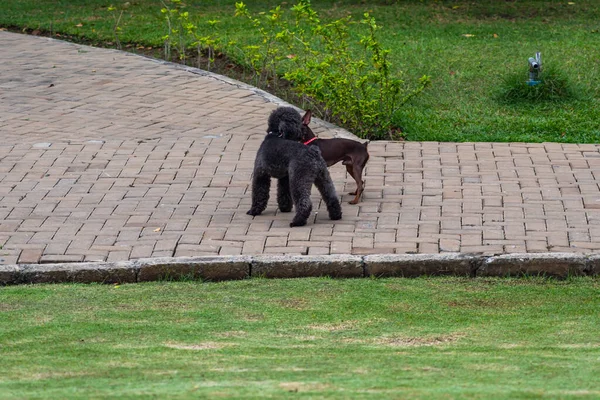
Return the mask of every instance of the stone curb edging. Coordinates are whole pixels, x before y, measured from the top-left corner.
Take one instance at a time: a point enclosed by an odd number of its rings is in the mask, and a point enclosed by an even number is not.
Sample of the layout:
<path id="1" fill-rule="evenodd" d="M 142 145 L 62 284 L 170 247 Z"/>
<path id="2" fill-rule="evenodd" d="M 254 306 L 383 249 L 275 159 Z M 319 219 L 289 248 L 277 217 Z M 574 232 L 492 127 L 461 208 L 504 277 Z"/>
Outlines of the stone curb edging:
<path id="1" fill-rule="evenodd" d="M 600 254 L 589 255 L 565 253 L 508 254 L 496 256 L 488 256 L 450 253 L 446 254 L 391 254 L 359 256 L 351 255 L 305 256 L 212 256 L 169 258 L 154 258 L 117 262 L 42 264 L 0 265 L 0 285 L 51 283 L 132 283 L 165 280 L 197 280 L 216 281 L 245 279 L 253 277 L 276 278 L 292 278 L 328 276 L 338 278 L 435 276 L 444 275 L 479 277 L 499 277 L 533 275 L 550 276 L 560 278 L 585 275 L 596 276 L 600 274 Z"/>

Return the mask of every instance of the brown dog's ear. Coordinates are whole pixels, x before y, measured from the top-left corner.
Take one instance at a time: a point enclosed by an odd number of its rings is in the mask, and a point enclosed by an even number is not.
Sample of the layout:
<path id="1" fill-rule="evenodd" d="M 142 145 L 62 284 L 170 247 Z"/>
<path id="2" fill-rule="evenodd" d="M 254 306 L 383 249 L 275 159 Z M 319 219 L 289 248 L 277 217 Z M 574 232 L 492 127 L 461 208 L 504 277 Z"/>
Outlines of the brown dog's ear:
<path id="1" fill-rule="evenodd" d="M 311 110 L 306 110 L 304 117 L 303 115 L 302 121 L 303 125 L 309 125 L 311 120 L 312 113 Z"/>

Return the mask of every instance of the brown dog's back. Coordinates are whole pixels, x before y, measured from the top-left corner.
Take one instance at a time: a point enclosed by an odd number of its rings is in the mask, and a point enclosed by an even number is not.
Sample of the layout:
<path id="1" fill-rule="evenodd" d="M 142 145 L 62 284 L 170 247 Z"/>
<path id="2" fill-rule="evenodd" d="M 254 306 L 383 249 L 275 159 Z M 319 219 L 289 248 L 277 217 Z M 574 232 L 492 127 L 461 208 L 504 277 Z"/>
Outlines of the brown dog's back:
<path id="1" fill-rule="evenodd" d="M 319 147 L 322 156 L 328 167 L 342 161 L 342 164 L 346 166 L 347 172 L 355 179 L 357 186 L 357 191 L 349 193 L 356 196 L 350 203 L 357 204 L 364 189 L 364 183 L 362 179 L 362 172 L 369 158 L 368 147 L 368 141 L 364 143 L 349 139 L 341 138 L 323 139 L 317 138 L 308 125 L 311 119 L 311 113 L 309 109 L 305 114 L 302 120 L 302 141 L 307 145 L 314 145 Z"/>

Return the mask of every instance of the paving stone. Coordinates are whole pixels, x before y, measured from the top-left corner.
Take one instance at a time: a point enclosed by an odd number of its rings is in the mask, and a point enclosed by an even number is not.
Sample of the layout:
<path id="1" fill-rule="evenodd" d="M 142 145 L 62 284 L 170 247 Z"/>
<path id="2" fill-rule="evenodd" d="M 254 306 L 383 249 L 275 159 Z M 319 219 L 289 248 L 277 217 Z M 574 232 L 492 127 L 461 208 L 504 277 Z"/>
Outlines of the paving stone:
<path id="1" fill-rule="evenodd" d="M 38 263 L 43 253 L 43 249 L 36 248 L 30 249 L 32 248 L 25 248 L 21 253 L 18 260 L 18 263 L 22 263 L 26 264 L 31 263 Z"/>
<path id="2" fill-rule="evenodd" d="M 42 264 L 53 264 L 72 263 L 76 263 L 84 261 L 84 256 L 80 255 L 68 255 L 63 254 L 59 255 L 46 255 L 42 256 L 39 262 Z M 93 261 L 103 261 L 96 258 Z M 91 261 L 89 259 L 86 261 Z M 87 257 L 91 255 L 85 256 Z"/>

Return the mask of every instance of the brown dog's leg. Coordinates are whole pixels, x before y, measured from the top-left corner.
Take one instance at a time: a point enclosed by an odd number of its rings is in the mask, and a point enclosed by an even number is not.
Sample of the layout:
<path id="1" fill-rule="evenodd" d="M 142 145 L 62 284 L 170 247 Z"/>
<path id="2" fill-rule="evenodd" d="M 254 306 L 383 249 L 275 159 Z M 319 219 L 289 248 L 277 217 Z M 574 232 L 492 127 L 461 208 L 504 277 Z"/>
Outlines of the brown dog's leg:
<path id="1" fill-rule="evenodd" d="M 352 176 L 356 181 L 356 178 L 354 178 L 354 174 L 352 165 L 350 164 L 343 164 L 346 166 L 347 172 L 350 176 Z M 358 185 L 356 190 L 347 194 L 351 195 L 356 195 L 356 193 L 358 189 Z"/>
<path id="2" fill-rule="evenodd" d="M 350 200 L 349 204 L 357 204 L 360 200 L 361 197 L 364 190 L 364 182 L 361 182 L 360 189 L 357 189 L 355 198 L 351 201 Z"/>
<path id="3" fill-rule="evenodd" d="M 356 182 L 357 188 L 355 192 L 350 193 L 348 194 L 355 195 L 355 198 L 349 202 L 349 204 L 357 204 L 360 200 L 360 198 L 364 189 L 364 183 L 362 180 L 362 166 L 358 165 L 346 165 L 347 172 L 351 175 Z"/>

